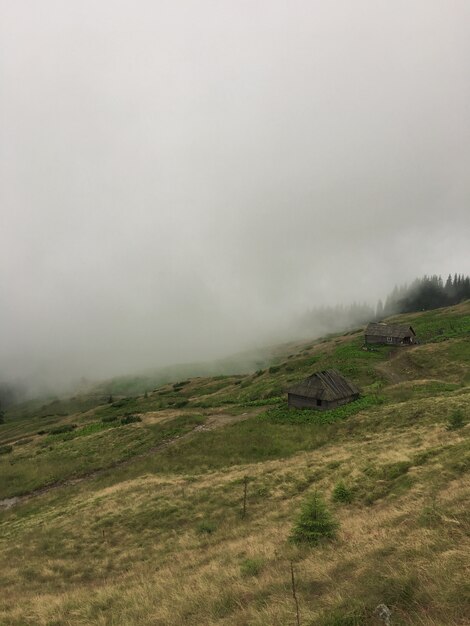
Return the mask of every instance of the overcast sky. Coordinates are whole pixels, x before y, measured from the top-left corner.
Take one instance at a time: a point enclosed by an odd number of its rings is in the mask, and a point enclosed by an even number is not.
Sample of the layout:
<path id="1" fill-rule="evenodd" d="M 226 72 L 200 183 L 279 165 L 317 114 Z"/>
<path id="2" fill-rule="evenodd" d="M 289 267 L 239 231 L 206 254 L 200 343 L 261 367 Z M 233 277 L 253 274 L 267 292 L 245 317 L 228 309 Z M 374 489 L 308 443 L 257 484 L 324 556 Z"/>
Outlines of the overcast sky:
<path id="1" fill-rule="evenodd" d="M 61 380 L 75 376 L 105 376 L 154 365 L 209 358 L 270 340 L 289 317 L 315 305 L 362 300 L 374 302 L 394 286 L 423 273 L 470 272 L 470 2 L 463 0 L 127 0 L 0 0 L 0 378 L 22 377 L 41 372 Z"/>

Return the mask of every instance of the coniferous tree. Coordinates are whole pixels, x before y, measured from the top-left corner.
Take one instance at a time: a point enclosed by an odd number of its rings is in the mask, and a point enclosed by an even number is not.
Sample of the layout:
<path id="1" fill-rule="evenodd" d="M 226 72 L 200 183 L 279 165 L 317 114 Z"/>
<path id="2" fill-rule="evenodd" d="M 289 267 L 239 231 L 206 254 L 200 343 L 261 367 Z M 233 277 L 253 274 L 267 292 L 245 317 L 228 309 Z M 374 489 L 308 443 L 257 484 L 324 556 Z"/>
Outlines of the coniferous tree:
<path id="1" fill-rule="evenodd" d="M 445 283 L 443 281 L 441 276 L 434 275 L 415 280 L 410 286 L 405 289 L 402 296 L 395 303 L 395 307 L 396 311 L 401 313 L 433 309 L 458 303 L 466 299 L 470 298 L 470 277 L 458 274 L 454 274 L 454 279 L 449 275 Z M 392 294 L 393 299 L 396 294 L 395 290 Z"/>
<path id="2" fill-rule="evenodd" d="M 323 499 L 318 492 L 314 492 L 311 496 L 306 499 L 302 506 L 300 514 L 296 523 L 293 528 L 291 536 L 291 540 L 296 543 L 307 543 L 311 545 L 317 545 L 322 539 L 334 537 L 338 527 L 338 523 L 334 520 Z"/>
<path id="3" fill-rule="evenodd" d="M 385 299 L 384 304 L 380 299 L 375 309 L 365 303 L 354 302 L 350 305 L 324 306 L 308 310 L 298 321 L 302 330 L 308 334 L 320 335 L 355 328 L 375 319 L 380 320 L 395 314 L 428 310 L 456 304 L 470 298 L 470 276 L 455 273 L 453 277 L 449 274 L 445 283 L 440 275 L 424 275 L 421 279 L 416 279 L 410 284 L 395 285 L 392 291 Z"/>
<path id="4" fill-rule="evenodd" d="M 445 291 L 448 296 L 451 296 L 453 288 L 452 282 L 452 278 L 450 274 L 449 274 L 444 287 Z"/>

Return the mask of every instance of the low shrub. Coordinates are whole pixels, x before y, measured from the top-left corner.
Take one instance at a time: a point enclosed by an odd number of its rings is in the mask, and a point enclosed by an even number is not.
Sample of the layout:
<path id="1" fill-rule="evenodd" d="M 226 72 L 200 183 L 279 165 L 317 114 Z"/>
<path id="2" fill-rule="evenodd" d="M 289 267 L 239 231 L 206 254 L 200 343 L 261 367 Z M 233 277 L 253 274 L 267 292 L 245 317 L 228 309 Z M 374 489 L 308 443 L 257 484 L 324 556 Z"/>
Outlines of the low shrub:
<path id="1" fill-rule="evenodd" d="M 244 577 L 253 577 L 258 576 L 261 572 L 263 568 L 264 564 L 261 559 L 252 559 L 248 558 L 241 562 L 240 569 L 241 575 Z"/>
<path id="2" fill-rule="evenodd" d="M 351 489 L 346 486 L 344 482 L 340 481 L 334 487 L 332 495 L 332 499 L 337 502 L 348 503 L 352 502 L 353 496 Z"/>
<path id="3" fill-rule="evenodd" d="M 342 610 L 338 609 L 325 613 L 321 616 L 319 621 L 312 622 L 310 626 L 364 626 L 369 623 L 370 611 L 368 611 L 362 607 Z"/>
<path id="4" fill-rule="evenodd" d="M 0 446 L 0 455 L 4 454 L 8 454 L 12 452 L 13 451 L 13 447 L 10 445 L 3 445 L 5 446 Z"/>
<path id="5" fill-rule="evenodd" d="M 127 415 L 120 419 L 120 424 L 125 425 L 142 421 L 140 417 L 139 416 L 130 414 L 131 415 Z"/>
<path id="6" fill-rule="evenodd" d="M 77 424 L 67 424 L 60 426 L 50 429 L 48 432 L 49 435 L 55 435 L 72 432 L 73 430 L 77 428 Z"/>
<path id="7" fill-rule="evenodd" d="M 173 388 L 174 390 L 178 390 L 190 383 L 190 381 L 189 380 L 185 380 L 173 384 Z"/>
<path id="8" fill-rule="evenodd" d="M 132 398 L 124 398 L 122 399 L 111 403 L 111 406 L 114 408 L 121 408 L 127 404 L 131 401 L 132 401 Z"/>
<path id="9" fill-rule="evenodd" d="M 119 416 L 115 415 L 108 415 L 110 416 L 105 416 L 101 418 L 101 422 L 104 423 L 109 423 L 117 420 Z"/>
<path id="10" fill-rule="evenodd" d="M 216 529 L 216 525 L 212 522 L 208 520 L 203 520 L 198 523 L 198 524 L 196 529 L 199 534 L 212 534 Z"/>
<path id="11" fill-rule="evenodd" d="M 447 430 L 456 430 L 461 428 L 465 425 L 465 421 L 461 410 L 456 410 L 449 416 L 447 424 Z"/>
<path id="12" fill-rule="evenodd" d="M 188 403 L 189 401 L 186 399 L 182 400 L 181 400 L 174 402 L 172 406 L 175 408 L 181 408 L 185 407 Z"/>

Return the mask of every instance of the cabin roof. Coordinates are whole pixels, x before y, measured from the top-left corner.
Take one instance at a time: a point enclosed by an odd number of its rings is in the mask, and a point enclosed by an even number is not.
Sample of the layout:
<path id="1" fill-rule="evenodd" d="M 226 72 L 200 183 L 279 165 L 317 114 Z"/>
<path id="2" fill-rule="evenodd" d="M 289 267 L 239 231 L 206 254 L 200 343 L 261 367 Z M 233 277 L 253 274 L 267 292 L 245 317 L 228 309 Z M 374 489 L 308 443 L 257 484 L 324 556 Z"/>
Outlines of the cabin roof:
<path id="1" fill-rule="evenodd" d="M 338 400 L 360 393 L 357 387 L 345 379 L 339 371 L 332 369 L 326 370 L 314 373 L 303 381 L 287 389 L 288 393 L 311 398 L 316 398 L 329 401 Z"/>
<path id="2" fill-rule="evenodd" d="M 416 334 L 412 327 L 407 325 L 389 324 L 381 322 L 370 322 L 365 331 L 365 335 L 376 336 L 383 336 L 401 338 L 415 336 Z"/>

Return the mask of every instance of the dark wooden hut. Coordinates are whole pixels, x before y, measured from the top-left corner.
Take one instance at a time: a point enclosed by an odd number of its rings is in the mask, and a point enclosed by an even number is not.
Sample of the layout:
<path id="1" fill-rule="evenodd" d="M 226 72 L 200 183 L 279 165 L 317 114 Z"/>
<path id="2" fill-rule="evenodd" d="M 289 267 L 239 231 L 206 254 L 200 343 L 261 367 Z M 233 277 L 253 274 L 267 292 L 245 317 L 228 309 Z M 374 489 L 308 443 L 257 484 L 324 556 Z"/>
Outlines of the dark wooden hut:
<path id="1" fill-rule="evenodd" d="M 365 344 L 372 344 L 405 345 L 410 345 L 416 343 L 416 334 L 412 327 L 407 325 L 401 325 L 372 322 L 367 327 L 365 331 Z"/>
<path id="2" fill-rule="evenodd" d="M 314 373 L 302 382 L 288 389 L 288 407 L 303 408 L 321 410 L 325 410 L 332 409 L 355 400 L 359 397 L 359 390 L 351 383 L 344 378 L 337 370 L 331 369 Z"/>

